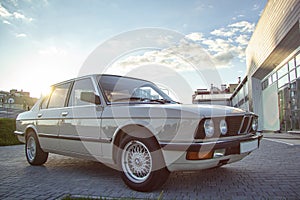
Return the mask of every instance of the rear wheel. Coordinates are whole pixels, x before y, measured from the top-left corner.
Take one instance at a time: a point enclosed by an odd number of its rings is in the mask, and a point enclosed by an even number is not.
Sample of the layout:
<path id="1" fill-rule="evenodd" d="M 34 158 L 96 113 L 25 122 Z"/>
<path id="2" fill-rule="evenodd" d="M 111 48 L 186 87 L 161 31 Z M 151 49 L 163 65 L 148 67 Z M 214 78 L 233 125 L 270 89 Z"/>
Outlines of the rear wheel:
<path id="1" fill-rule="evenodd" d="M 48 153 L 43 151 L 40 146 L 39 142 L 36 135 L 32 130 L 27 136 L 26 138 L 25 151 L 26 157 L 29 164 L 34 165 L 40 165 L 44 164 L 47 160 L 48 156 Z"/>
<path id="2" fill-rule="evenodd" d="M 122 178 L 126 185 L 135 190 L 145 192 L 152 191 L 160 187 L 164 184 L 168 177 L 170 173 L 165 166 L 164 160 L 162 154 L 156 141 L 154 138 L 138 138 L 130 136 L 126 136 L 121 142 L 120 147 L 119 156 L 119 165 L 122 171 Z"/>

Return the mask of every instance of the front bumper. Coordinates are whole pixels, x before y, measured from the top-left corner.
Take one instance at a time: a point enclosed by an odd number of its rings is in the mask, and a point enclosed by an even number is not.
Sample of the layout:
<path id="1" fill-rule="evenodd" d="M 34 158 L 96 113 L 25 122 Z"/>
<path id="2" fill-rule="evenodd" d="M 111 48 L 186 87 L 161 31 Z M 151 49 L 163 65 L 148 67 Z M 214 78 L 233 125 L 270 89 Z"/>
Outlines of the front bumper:
<path id="1" fill-rule="evenodd" d="M 205 142 L 205 141 L 189 143 L 180 143 L 164 142 L 160 142 L 160 146 L 165 150 L 170 151 L 198 151 L 203 148 L 207 149 L 213 147 L 214 149 L 218 149 L 230 147 L 238 147 L 242 141 L 243 142 L 244 142 L 256 140 L 260 141 L 262 139 L 263 135 L 259 134 L 251 135 L 246 135 L 243 137 L 238 137 L 234 136 L 229 138 L 222 138 L 218 140 Z"/>
<path id="2" fill-rule="evenodd" d="M 20 131 L 14 131 L 14 133 L 17 137 L 20 142 L 25 143 L 25 133 Z"/>
<path id="3" fill-rule="evenodd" d="M 260 134 L 248 134 L 250 135 L 239 136 L 235 136 L 228 138 L 220 138 L 214 141 L 202 141 L 190 143 L 161 142 L 160 143 L 161 148 L 164 156 L 167 167 L 170 171 L 189 170 L 195 170 L 211 168 L 230 163 L 235 162 L 242 159 L 249 154 L 254 150 L 258 148 L 261 140 L 263 136 Z M 195 153 L 198 155 L 206 155 L 198 159 L 192 159 L 187 155 L 190 153 Z M 218 153 L 221 149 L 223 153 L 221 155 Z"/>

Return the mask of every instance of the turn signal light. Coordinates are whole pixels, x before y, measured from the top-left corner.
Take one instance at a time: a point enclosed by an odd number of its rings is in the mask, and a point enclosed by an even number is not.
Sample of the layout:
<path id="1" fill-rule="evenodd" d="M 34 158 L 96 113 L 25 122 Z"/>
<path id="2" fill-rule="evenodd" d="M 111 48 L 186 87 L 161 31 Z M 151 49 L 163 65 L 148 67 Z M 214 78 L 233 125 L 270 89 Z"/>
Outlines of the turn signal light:
<path id="1" fill-rule="evenodd" d="M 211 159 L 213 156 L 213 152 L 209 151 L 210 152 L 187 152 L 186 157 L 187 160 L 196 160 Z"/>

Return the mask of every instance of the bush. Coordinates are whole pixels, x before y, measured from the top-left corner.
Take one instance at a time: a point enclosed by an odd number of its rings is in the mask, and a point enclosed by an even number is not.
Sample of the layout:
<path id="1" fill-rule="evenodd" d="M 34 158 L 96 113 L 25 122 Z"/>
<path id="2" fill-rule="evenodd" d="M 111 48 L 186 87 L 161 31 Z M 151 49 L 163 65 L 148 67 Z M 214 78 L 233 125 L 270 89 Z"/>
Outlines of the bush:
<path id="1" fill-rule="evenodd" d="M 1 118 L 0 119 L 0 146 L 4 146 L 11 145 L 21 144 L 22 143 L 18 141 L 17 136 L 14 135 L 14 131 L 16 127 L 15 119 Z"/>

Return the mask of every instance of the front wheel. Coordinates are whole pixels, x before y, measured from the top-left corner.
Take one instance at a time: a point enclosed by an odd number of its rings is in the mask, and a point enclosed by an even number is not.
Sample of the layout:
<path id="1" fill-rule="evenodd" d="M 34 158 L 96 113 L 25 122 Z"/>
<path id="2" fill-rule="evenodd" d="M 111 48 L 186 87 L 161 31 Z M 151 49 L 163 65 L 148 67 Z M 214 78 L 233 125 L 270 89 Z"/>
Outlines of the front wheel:
<path id="1" fill-rule="evenodd" d="M 25 151 L 26 157 L 29 164 L 34 165 L 41 165 L 45 163 L 47 161 L 48 157 L 48 153 L 43 151 L 40 146 L 38 139 L 35 133 L 34 132 L 30 132 L 27 136 L 26 138 Z"/>
<path id="2" fill-rule="evenodd" d="M 120 145 L 119 160 L 119 165 L 122 171 L 122 178 L 126 185 L 135 190 L 145 192 L 152 191 L 160 187 L 164 184 L 168 177 L 170 172 L 166 169 L 161 151 L 158 146 L 156 141 L 152 138 L 138 138 L 130 136 L 126 136 L 122 141 Z"/>

